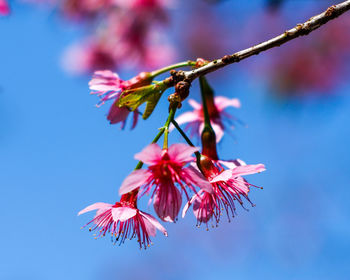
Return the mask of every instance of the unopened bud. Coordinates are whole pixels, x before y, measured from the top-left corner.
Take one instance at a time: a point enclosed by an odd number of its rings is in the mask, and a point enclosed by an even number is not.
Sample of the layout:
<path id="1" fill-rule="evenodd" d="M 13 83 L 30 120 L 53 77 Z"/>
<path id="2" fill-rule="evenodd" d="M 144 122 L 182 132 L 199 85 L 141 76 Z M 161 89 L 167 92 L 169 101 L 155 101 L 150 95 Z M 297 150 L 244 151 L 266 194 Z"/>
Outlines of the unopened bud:
<path id="1" fill-rule="evenodd" d="M 129 84 L 128 89 L 133 89 L 138 88 L 144 86 L 150 85 L 153 79 L 153 77 L 150 72 L 141 72 L 136 76 L 129 80 L 128 83 Z"/>
<path id="2" fill-rule="evenodd" d="M 214 160 L 218 160 L 217 150 L 216 147 L 216 137 L 215 132 L 211 129 L 213 128 L 204 128 L 204 129 L 201 136 L 202 144 L 202 154 L 209 157 Z"/>
<path id="3" fill-rule="evenodd" d="M 197 58 L 195 66 L 197 68 L 201 67 L 209 63 L 209 61 L 202 58 Z"/>

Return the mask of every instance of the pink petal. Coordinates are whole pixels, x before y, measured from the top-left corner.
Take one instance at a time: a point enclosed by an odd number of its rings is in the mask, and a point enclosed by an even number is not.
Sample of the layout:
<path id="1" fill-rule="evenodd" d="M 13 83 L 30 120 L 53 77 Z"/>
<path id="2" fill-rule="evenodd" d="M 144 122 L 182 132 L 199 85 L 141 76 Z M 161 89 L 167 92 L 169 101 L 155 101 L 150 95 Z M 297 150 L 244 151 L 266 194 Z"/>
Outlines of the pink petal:
<path id="1" fill-rule="evenodd" d="M 128 193 L 137 188 L 141 186 L 146 183 L 149 178 L 150 174 L 148 171 L 149 170 L 142 169 L 138 169 L 140 170 L 134 170 L 130 175 L 126 177 L 121 186 L 119 190 L 119 194 L 122 195 Z"/>
<path id="2" fill-rule="evenodd" d="M 119 221 L 123 222 L 135 216 L 137 212 L 138 211 L 134 208 L 128 207 L 117 207 L 112 209 L 112 215 L 114 220 L 116 221 L 120 220 Z"/>
<path id="3" fill-rule="evenodd" d="M 137 109 L 132 113 L 134 113 L 133 116 L 133 121 L 131 129 L 134 129 L 137 123 L 139 115 L 139 111 Z"/>
<path id="4" fill-rule="evenodd" d="M 95 71 L 93 77 L 92 82 L 95 79 L 100 79 L 113 80 L 120 81 L 120 79 L 118 74 L 113 72 L 109 70 L 97 70 L 99 71 Z"/>
<path id="5" fill-rule="evenodd" d="M 160 219 L 166 222 L 174 222 L 180 210 L 182 203 L 182 198 L 180 193 L 178 189 L 174 186 L 160 186 L 160 188 L 156 193 L 154 197 L 154 203 L 153 203 L 155 211 Z M 167 190 L 163 191 L 164 188 L 167 188 Z"/>
<path id="6" fill-rule="evenodd" d="M 193 196 L 185 205 L 182 212 L 182 218 L 184 218 L 189 208 L 192 204 L 193 202 L 196 198 L 198 196 L 204 191 L 201 190 L 196 193 L 198 194 L 193 195 Z"/>
<path id="7" fill-rule="evenodd" d="M 171 160 L 178 162 L 180 164 L 188 162 L 191 162 L 193 159 L 192 155 L 197 151 L 200 149 L 197 147 L 192 147 L 186 144 L 182 143 L 177 143 L 179 144 L 174 144 L 170 146 L 168 150 L 168 154 Z"/>
<path id="8" fill-rule="evenodd" d="M 150 165 L 156 164 L 161 160 L 162 150 L 159 146 L 158 144 L 153 143 L 144 148 L 141 152 L 136 154 L 134 157 L 134 158 L 143 162 Z"/>
<path id="9" fill-rule="evenodd" d="M 113 206 L 114 205 L 106 203 L 100 202 L 96 203 L 95 203 L 91 205 L 90 205 L 79 212 L 78 215 L 84 214 L 84 213 L 98 209 L 100 209 L 109 208 Z"/>
<path id="10" fill-rule="evenodd" d="M 186 183 L 195 185 L 209 193 L 213 193 L 213 189 L 211 184 L 209 182 L 197 169 L 192 166 L 190 166 L 188 167 L 183 169 L 182 179 L 183 177 L 183 179 Z"/>
<path id="11" fill-rule="evenodd" d="M 121 93 L 121 89 L 118 87 L 114 85 L 111 85 L 99 83 L 91 83 L 90 85 L 89 83 L 90 90 L 95 91 L 101 91 L 105 92 L 110 91 L 119 91 L 119 94 L 115 96 L 118 97 Z"/>
<path id="12" fill-rule="evenodd" d="M 230 99 L 226 97 L 222 96 L 218 96 L 214 98 L 215 105 L 220 113 L 222 111 L 226 108 L 229 107 L 241 108 L 241 104 L 239 100 L 239 99 L 236 98 Z"/>
<path id="13" fill-rule="evenodd" d="M 235 179 L 230 181 L 229 187 L 230 189 L 234 189 L 237 192 L 241 194 L 248 195 L 249 191 L 250 190 L 249 185 L 244 179 L 245 178 L 240 177 L 236 177 Z"/>
<path id="14" fill-rule="evenodd" d="M 258 164 L 256 165 L 251 165 L 239 166 L 233 169 L 232 172 L 232 177 L 236 177 L 239 176 L 252 174 L 259 173 L 266 170 L 264 165 L 262 164 Z"/>
<path id="15" fill-rule="evenodd" d="M 116 105 L 117 99 L 112 105 L 107 116 L 107 118 L 110 122 L 110 124 L 115 124 L 126 120 L 127 117 L 130 112 L 128 108 L 122 107 L 124 108 L 120 108 Z"/>
<path id="16" fill-rule="evenodd" d="M 193 202 L 193 212 L 198 221 L 206 223 L 209 221 L 213 214 L 213 210 L 215 206 L 212 198 L 210 194 L 204 192 L 199 195 L 196 196 Z"/>
<path id="17" fill-rule="evenodd" d="M 152 216 L 144 212 L 140 211 L 139 212 L 143 217 L 149 221 L 151 225 L 155 227 L 159 230 L 166 236 L 168 236 L 166 229 Z M 153 237 L 155 234 L 154 232 L 154 234 Z"/>
<path id="18" fill-rule="evenodd" d="M 198 113 L 194 112 L 185 112 L 176 118 L 175 121 L 180 125 L 185 123 L 198 121 L 202 121 L 202 118 Z"/>
<path id="19" fill-rule="evenodd" d="M 10 13 L 10 9 L 6 0 L 0 0 L 0 15 L 3 16 L 8 15 Z"/>
<path id="20" fill-rule="evenodd" d="M 202 105 L 193 99 L 189 99 L 188 102 L 194 109 L 198 110 L 202 109 Z"/>
<path id="21" fill-rule="evenodd" d="M 228 181 L 231 177 L 232 179 L 232 170 L 226 170 L 222 172 L 221 173 L 210 180 L 210 183 L 215 183 L 221 181 Z"/>
<path id="22" fill-rule="evenodd" d="M 224 161 L 222 160 L 218 160 L 218 164 L 219 163 L 230 169 L 233 169 L 237 167 L 238 166 L 242 166 L 247 164 L 243 161 L 239 159 L 235 159 L 235 160 Z"/>
<path id="23" fill-rule="evenodd" d="M 156 227 L 147 219 L 143 217 L 142 216 L 145 227 L 145 229 L 146 233 L 150 236 L 156 236 Z"/>

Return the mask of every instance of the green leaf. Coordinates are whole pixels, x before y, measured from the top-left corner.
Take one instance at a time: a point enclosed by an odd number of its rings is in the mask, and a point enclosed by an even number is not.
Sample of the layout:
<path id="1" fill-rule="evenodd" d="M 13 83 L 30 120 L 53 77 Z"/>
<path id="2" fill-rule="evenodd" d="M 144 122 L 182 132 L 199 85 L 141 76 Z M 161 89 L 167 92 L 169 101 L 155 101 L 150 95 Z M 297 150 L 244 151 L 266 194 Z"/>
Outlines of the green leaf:
<path id="1" fill-rule="evenodd" d="M 162 81 L 158 83 L 134 89 L 124 91 L 116 104 L 120 107 L 129 107 L 133 111 L 137 109 L 141 105 L 146 102 L 147 102 L 145 111 L 143 115 L 143 119 L 147 119 L 151 114 L 156 106 L 162 94 L 167 88 Z"/>
<path id="2" fill-rule="evenodd" d="M 142 119 L 146 119 L 151 115 L 164 91 L 155 94 L 147 101 L 145 110 L 142 117 L 144 118 Z"/>

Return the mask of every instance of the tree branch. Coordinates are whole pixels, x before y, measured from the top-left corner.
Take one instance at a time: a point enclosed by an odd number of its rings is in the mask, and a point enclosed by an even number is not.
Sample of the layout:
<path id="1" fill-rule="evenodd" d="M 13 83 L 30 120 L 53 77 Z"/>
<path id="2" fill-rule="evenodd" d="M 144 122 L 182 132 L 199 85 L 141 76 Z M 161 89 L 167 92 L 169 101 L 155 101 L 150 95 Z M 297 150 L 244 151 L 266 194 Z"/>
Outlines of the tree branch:
<path id="1" fill-rule="evenodd" d="M 242 50 L 231 55 L 227 55 L 219 59 L 212 61 L 205 65 L 196 69 L 188 71 L 184 71 L 182 75 L 185 80 L 191 81 L 199 77 L 224 67 L 230 64 L 236 63 L 253 55 L 257 55 L 261 52 L 281 45 L 291 40 L 301 36 L 307 35 L 311 32 L 317 29 L 331 20 L 336 18 L 349 10 L 350 10 L 350 0 L 348 0 L 336 5 L 331 6 L 324 12 L 311 18 L 304 23 L 298 24 L 293 28 L 276 37 L 264 42 L 249 48 Z"/>

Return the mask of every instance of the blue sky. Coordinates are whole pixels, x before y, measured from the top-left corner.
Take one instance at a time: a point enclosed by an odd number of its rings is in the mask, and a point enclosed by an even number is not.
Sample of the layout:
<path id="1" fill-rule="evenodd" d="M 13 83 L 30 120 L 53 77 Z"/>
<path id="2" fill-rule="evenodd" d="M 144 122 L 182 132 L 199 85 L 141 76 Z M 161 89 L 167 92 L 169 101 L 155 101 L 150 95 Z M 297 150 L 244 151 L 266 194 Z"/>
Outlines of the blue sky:
<path id="1" fill-rule="evenodd" d="M 0 86 L 0 183 L 0 207 L 2 222 L 0 245 L 0 278 L 13 280 L 22 279 L 34 280 L 79 279 L 210 279 L 257 279 L 347 279 L 350 272 L 349 258 L 350 243 L 349 168 L 350 164 L 349 149 L 350 137 L 349 118 L 350 104 L 349 87 L 344 86 L 332 97 L 316 100 L 280 102 L 272 98 L 263 80 L 253 79 L 242 66 L 236 65 L 209 77 L 217 93 L 241 99 L 243 109 L 230 111 L 248 125 L 235 128 L 233 137 L 227 135 L 218 148 L 223 159 L 240 158 L 249 163 L 265 163 L 267 172 L 249 177 L 249 181 L 265 188 L 251 190 L 251 199 L 258 205 L 247 212 L 240 208 L 237 216 L 230 224 L 223 218 L 219 227 L 208 232 L 203 228 L 197 230 L 192 213 L 174 225 L 166 224 L 169 234 L 168 239 L 158 233 L 150 250 L 140 251 L 135 241 L 130 241 L 120 247 L 112 244 L 108 238 L 94 240 L 89 232 L 79 228 L 90 219 L 91 215 L 77 217 L 77 212 L 89 204 L 100 201 L 113 203 L 118 197 L 118 189 L 123 179 L 129 174 L 136 163 L 132 156 L 150 142 L 166 117 L 166 102 L 164 98 L 152 117 L 147 122 L 140 122 L 134 131 L 120 130 L 118 126 L 110 126 L 105 119 L 107 107 L 96 109 L 96 98 L 89 95 L 87 84 L 89 77 L 69 77 L 60 67 L 60 57 L 65 47 L 80 35 L 79 29 L 67 26 L 43 11 L 26 8 L 16 10 L 10 18 L 0 19 Z M 171 136 L 171 142 L 181 141 L 175 131 Z M 194 84 L 192 95 L 198 99 L 198 88 Z M 154 210 L 144 205 L 146 212 Z"/>

